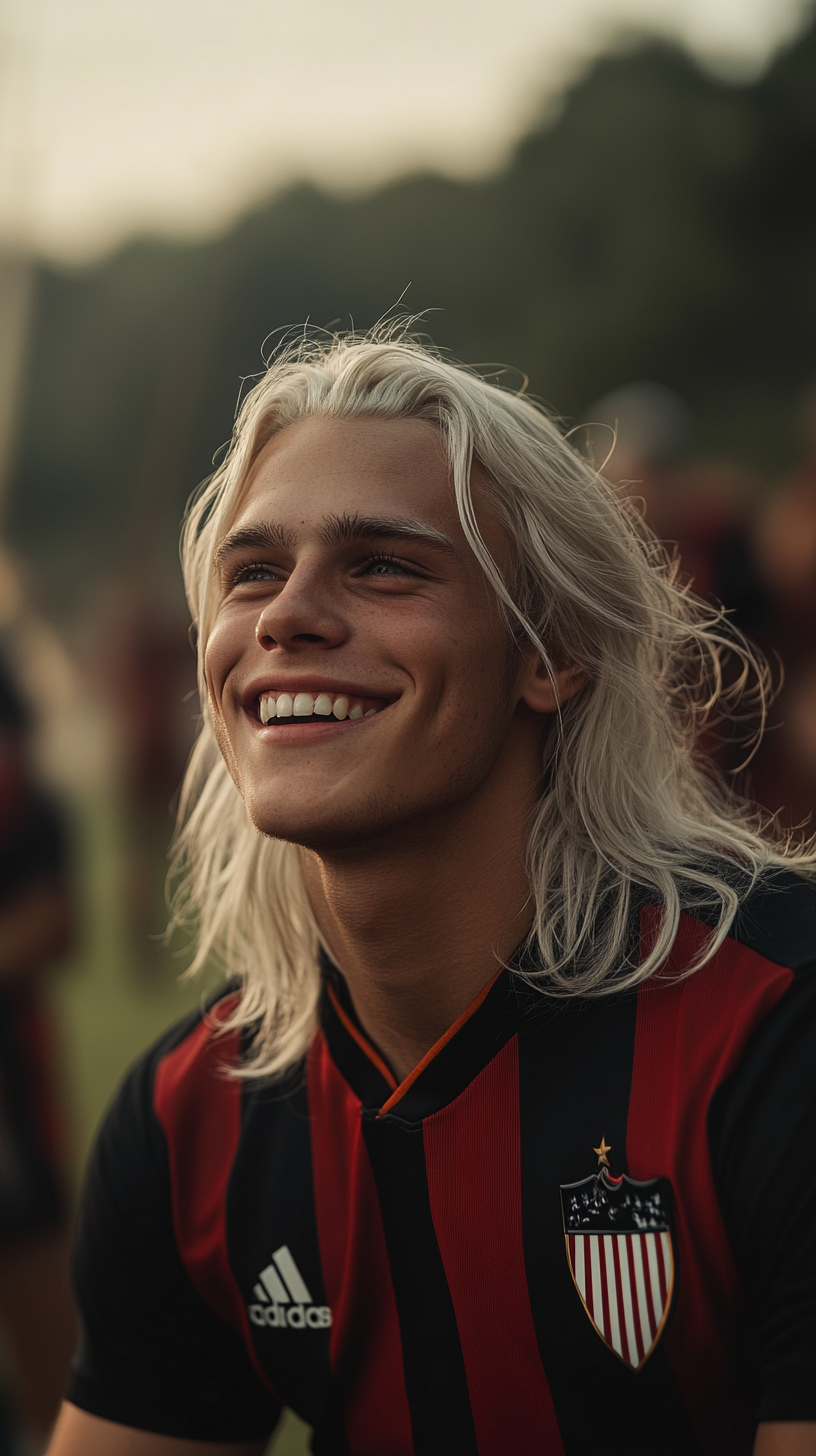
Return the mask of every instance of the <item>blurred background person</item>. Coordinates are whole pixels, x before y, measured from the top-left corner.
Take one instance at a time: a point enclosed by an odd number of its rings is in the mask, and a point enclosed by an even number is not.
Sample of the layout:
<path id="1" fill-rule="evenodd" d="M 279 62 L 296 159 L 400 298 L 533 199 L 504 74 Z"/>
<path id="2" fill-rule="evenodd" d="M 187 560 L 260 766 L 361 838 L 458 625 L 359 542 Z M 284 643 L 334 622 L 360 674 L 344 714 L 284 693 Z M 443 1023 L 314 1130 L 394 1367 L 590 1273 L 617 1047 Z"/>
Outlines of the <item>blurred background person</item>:
<path id="1" fill-rule="evenodd" d="M 728 460 L 710 461 L 697 455 L 695 425 L 689 408 L 676 392 L 656 382 L 639 382 L 623 386 L 588 407 L 584 434 L 603 473 L 643 505 L 645 517 L 660 540 L 677 550 L 684 580 L 702 597 L 727 604 L 730 617 L 740 629 L 756 638 L 767 626 L 766 590 L 754 554 L 751 523 L 758 482 Z"/>
<path id="2" fill-rule="evenodd" d="M 46 977 L 74 945 L 77 915 L 71 878 L 65 818 L 54 795 L 39 781 L 32 760 L 33 717 L 15 682 L 9 659 L 8 626 L 0 623 L 0 1326 L 7 1350 L 10 1408 L 7 1414 L 4 1452 L 18 1456 L 43 1448 L 60 1399 L 75 1336 L 74 1312 L 68 1277 L 70 1225 L 63 1109 L 60 1094 L 60 1070 L 50 1012 L 43 996 Z M 12 588 L 10 563 L 0 559 L 0 600 L 7 602 Z"/>
<path id="3" fill-rule="evenodd" d="M 134 972 L 143 977 L 167 976 L 167 965 L 160 941 L 166 922 L 165 884 L 167 848 L 173 825 L 172 806 L 191 745 L 194 709 L 190 706 L 195 685 L 195 662 L 188 643 L 185 619 L 175 598 L 168 604 L 159 586 L 151 593 L 148 583 L 135 577 L 105 594 L 104 628 L 100 633 L 89 665 L 105 703 L 116 748 L 117 774 L 123 835 L 122 896 L 134 953 Z"/>
<path id="4" fill-rule="evenodd" d="M 579 442 L 606 476 L 638 504 L 652 529 L 676 558 L 681 582 L 709 603 L 724 606 L 723 631 L 734 630 L 773 650 L 768 588 L 755 551 L 754 512 L 759 483 L 746 471 L 727 461 L 710 461 L 698 456 L 695 424 L 689 409 L 677 393 L 660 384 L 644 381 L 622 386 L 588 408 L 587 425 L 577 432 Z M 738 779 L 738 786 L 773 811 L 775 786 L 755 779 L 755 760 L 763 729 L 763 715 L 754 684 L 741 703 L 739 717 L 708 724 L 698 744 L 721 769 Z M 739 678 L 739 658 L 725 659 L 724 670 Z"/>
<path id="5" fill-rule="evenodd" d="M 791 823 L 812 825 L 811 815 L 816 804 L 816 384 L 811 383 L 802 396 L 799 413 L 800 457 L 793 469 L 771 488 L 757 511 L 753 536 L 754 551 L 761 571 L 769 605 L 766 641 L 784 665 L 784 683 L 775 711 L 773 732 L 760 750 L 754 772 L 757 796 L 768 805 L 786 805 L 786 816 Z"/>

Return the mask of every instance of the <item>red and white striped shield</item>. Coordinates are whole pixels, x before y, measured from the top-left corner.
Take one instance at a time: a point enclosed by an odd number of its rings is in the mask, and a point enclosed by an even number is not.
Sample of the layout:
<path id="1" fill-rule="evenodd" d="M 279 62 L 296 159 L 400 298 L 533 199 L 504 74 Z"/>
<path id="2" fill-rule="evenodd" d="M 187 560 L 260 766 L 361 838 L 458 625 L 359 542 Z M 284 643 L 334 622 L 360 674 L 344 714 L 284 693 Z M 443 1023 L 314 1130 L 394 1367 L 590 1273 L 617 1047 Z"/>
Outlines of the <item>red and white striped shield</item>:
<path id="1" fill-rule="evenodd" d="M 655 1348 L 669 1316 L 674 1286 L 674 1258 L 670 1228 L 668 1186 L 662 1178 L 641 1182 L 626 1177 L 614 1178 L 604 1168 L 595 1176 L 561 1188 L 565 1238 L 570 1270 L 581 1301 L 596 1331 L 612 1351 L 635 1372 L 641 1369 Z"/>

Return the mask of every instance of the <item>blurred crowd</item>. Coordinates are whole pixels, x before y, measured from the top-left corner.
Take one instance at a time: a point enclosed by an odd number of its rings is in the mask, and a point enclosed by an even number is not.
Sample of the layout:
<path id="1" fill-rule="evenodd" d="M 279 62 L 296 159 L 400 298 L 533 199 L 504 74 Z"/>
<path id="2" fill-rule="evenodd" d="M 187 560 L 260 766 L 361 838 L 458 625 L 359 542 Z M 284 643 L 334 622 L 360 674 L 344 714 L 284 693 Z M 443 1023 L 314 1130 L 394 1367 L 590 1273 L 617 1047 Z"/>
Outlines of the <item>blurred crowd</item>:
<path id="1" fill-rule="evenodd" d="M 816 831 L 816 450 L 816 384 L 804 394 L 799 414 L 798 462 L 781 478 L 767 485 L 727 463 L 710 463 L 695 456 L 693 421 L 681 398 L 660 384 L 641 382 L 628 385 L 599 400 L 588 413 L 591 449 L 606 475 L 644 503 L 646 519 L 659 538 L 678 553 L 682 579 L 700 596 L 725 608 L 727 620 L 761 649 L 769 665 L 774 695 L 763 734 L 756 743 L 762 720 L 748 701 L 736 721 L 714 733 L 706 745 L 739 790 L 775 816 L 780 827 L 808 836 Z"/>
<path id="2" fill-rule="evenodd" d="M 8 1402 L 0 1387 L 0 1456 L 33 1456 L 42 1449 L 57 1408 L 74 1339 L 74 1316 L 68 1280 L 70 1216 L 62 1091 L 46 984 L 51 967 L 73 947 L 77 919 L 65 816 L 57 799 L 41 780 L 32 754 L 34 721 L 10 668 L 14 648 L 0 636 L 0 1328 L 10 1395 Z"/>

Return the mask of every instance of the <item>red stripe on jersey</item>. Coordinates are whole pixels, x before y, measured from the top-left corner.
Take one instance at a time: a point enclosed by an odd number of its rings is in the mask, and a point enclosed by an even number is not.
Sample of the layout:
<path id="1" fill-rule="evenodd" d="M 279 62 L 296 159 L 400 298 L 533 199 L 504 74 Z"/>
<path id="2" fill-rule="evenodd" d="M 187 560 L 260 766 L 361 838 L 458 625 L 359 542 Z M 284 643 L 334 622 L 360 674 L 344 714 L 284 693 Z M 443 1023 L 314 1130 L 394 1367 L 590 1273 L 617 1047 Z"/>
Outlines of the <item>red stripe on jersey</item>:
<path id="1" fill-rule="evenodd" d="M 275 1393 L 256 1356 L 243 1299 L 229 1263 L 226 1228 L 226 1193 L 241 1130 L 241 1083 L 225 1075 L 224 1067 L 237 1064 L 239 1047 L 237 1033 L 213 1039 L 212 1019 L 225 1020 L 238 1000 L 232 996 L 219 1003 L 194 1031 L 159 1063 L 154 1084 L 154 1109 L 167 1141 L 175 1235 L 179 1254 L 191 1281 L 201 1297 L 225 1323 L 242 1333 L 254 1366 L 264 1385 Z"/>
<path id="2" fill-rule="evenodd" d="M 666 1349 L 690 1412 L 701 1430 L 729 1382 L 729 1361 L 724 1333 L 738 1297 L 738 1278 L 719 1209 L 708 1147 L 706 1111 L 718 1086 L 734 1071 L 751 1033 L 782 996 L 794 975 L 734 940 L 727 939 L 712 961 L 687 979 L 674 979 L 701 950 L 711 929 L 684 915 L 670 956 L 659 981 L 645 983 L 639 991 L 627 1136 L 627 1157 L 630 1174 L 636 1179 L 669 1178 L 674 1192 L 675 1228 L 679 1257 L 677 1301 L 672 1323 L 666 1334 Z M 644 910 L 641 925 L 644 953 L 656 934 L 658 911 Z"/>
<path id="3" fill-rule="evenodd" d="M 400 1328 L 376 1186 L 361 1130 L 361 1105 L 333 1063 L 322 1033 L 318 1033 L 309 1052 L 307 1071 L 316 1216 L 325 1296 L 333 1314 L 330 1342 L 330 1366 L 339 1386 L 349 1444 L 356 1456 L 413 1456 L 410 1410 L 404 1380 Z"/>
<path id="4" fill-rule="evenodd" d="M 521 1176 L 517 1040 L 515 1036 L 451 1105 L 425 1119 L 423 1126 L 427 1174 L 433 1223 L 456 1315 L 480 1456 L 507 1456 L 507 1452 L 544 1451 L 550 1456 L 564 1456 L 548 1381 L 540 1360 L 527 1285 L 522 1239 Z"/>

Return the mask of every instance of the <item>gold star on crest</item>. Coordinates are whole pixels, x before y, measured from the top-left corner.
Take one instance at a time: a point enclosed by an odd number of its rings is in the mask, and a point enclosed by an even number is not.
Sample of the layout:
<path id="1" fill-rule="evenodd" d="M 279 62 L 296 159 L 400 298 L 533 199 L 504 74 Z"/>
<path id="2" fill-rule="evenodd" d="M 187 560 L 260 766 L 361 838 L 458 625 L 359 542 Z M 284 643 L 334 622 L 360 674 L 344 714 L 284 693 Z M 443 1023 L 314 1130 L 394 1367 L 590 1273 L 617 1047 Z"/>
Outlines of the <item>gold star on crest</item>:
<path id="1" fill-rule="evenodd" d="M 605 1166 L 610 1167 L 609 1159 L 607 1155 L 611 1150 L 611 1145 L 607 1145 L 605 1141 L 605 1136 L 602 1136 L 600 1146 L 592 1149 L 598 1155 L 598 1167 Z"/>

